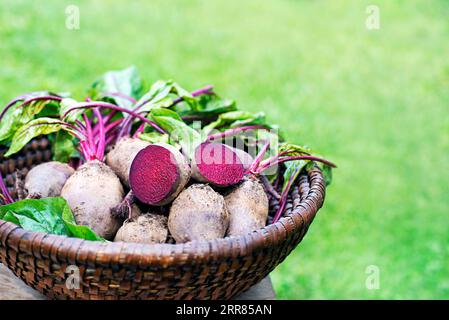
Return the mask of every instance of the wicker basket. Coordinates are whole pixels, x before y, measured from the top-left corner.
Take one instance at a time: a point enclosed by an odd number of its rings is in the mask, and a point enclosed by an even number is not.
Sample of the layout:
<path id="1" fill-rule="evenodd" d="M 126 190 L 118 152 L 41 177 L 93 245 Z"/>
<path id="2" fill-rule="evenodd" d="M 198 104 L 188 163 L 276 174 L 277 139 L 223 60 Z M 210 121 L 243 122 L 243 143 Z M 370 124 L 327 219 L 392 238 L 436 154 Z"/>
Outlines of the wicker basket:
<path id="1" fill-rule="evenodd" d="M 20 278 L 26 283 L 50 298 L 61 299 L 228 299 L 242 292 L 258 282 L 270 273 L 297 246 L 304 236 L 316 213 L 323 203 L 325 188 L 323 177 L 320 171 L 316 169 L 300 177 L 290 196 L 290 200 L 283 218 L 276 223 L 244 236 L 232 237 L 205 242 L 194 242 L 173 245 L 169 244 L 149 245 L 126 243 L 103 243 L 27 231 L 9 222 L 0 221 L 0 260 Z M 16 196 L 14 188 L 14 172 L 19 169 L 24 174 L 34 165 L 50 160 L 51 156 L 50 145 L 46 139 L 38 139 L 29 144 L 15 159 L 3 159 L 4 150 L 0 150 L 1 170 L 12 196 Z M 75 264 L 79 269 L 81 280 L 79 289 L 68 289 L 66 285 L 67 274 L 66 267 Z M 277 204 L 272 198 L 270 206 L 271 212 L 275 211 Z"/>

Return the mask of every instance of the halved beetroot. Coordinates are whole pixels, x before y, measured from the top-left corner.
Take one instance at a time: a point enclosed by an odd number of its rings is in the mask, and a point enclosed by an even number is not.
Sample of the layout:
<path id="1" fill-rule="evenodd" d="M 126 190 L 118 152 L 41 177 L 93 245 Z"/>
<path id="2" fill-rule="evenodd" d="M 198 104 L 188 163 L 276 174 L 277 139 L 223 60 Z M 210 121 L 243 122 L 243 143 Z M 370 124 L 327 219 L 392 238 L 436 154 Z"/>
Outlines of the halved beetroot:
<path id="1" fill-rule="evenodd" d="M 164 205 L 171 202 L 183 189 L 189 180 L 191 171 L 188 163 L 186 159 L 177 149 L 170 145 L 166 144 L 152 144 L 140 151 L 134 159 L 131 165 L 129 174 L 130 186 L 137 199 L 144 203 L 151 205 Z"/>
<path id="2" fill-rule="evenodd" d="M 245 167 L 238 155 L 233 148 L 221 143 L 209 142 L 204 142 L 196 148 L 193 161 L 192 162 L 192 176 L 197 180 L 201 182 L 208 183 L 218 186 L 228 186 L 233 185 L 241 181 L 245 172 Z"/>

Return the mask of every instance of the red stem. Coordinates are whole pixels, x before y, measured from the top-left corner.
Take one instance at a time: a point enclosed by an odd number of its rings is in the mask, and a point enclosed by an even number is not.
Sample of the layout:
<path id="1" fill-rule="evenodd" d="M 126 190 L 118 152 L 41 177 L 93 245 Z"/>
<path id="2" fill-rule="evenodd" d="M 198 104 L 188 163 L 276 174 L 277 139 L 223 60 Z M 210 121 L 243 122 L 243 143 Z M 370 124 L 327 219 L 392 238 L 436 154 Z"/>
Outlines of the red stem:
<path id="1" fill-rule="evenodd" d="M 214 93 L 210 91 L 213 89 L 213 85 L 208 85 L 204 87 L 195 91 L 191 92 L 191 95 L 194 97 L 204 94 L 212 94 Z M 181 102 L 184 99 L 181 97 L 179 97 L 175 99 L 173 101 L 172 107 L 173 106 Z"/>
<path id="2" fill-rule="evenodd" d="M 295 176 L 296 175 L 292 175 L 289 180 L 285 189 L 282 193 L 281 196 L 281 200 L 279 201 L 279 205 L 280 205 L 276 213 L 272 223 L 276 223 L 278 221 L 282 214 L 286 205 L 289 192 L 293 183 Z"/>
<path id="3" fill-rule="evenodd" d="M 267 141 L 262 148 L 256 157 L 248 170 L 249 172 L 253 172 L 259 165 L 266 153 L 270 145 L 270 141 Z"/>
<path id="4" fill-rule="evenodd" d="M 14 201 L 9 193 L 9 192 L 4 182 L 3 177 L 1 171 L 0 172 L 0 189 L 4 199 L 5 204 L 9 204 L 14 202 Z"/>
<path id="5" fill-rule="evenodd" d="M 99 132 L 98 143 L 96 146 L 96 158 L 101 161 L 102 161 L 104 157 L 105 143 L 105 129 L 103 121 L 103 118 L 98 108 L 94 108 L 93 111 L 96 116 L 98 120 Z"/>
<path id="6" fill-rule="evenodd" d="M 43 96 L 39 97 L 36 97 L 26 100 L 18 106 L 18 108 L 22 107 L 29 103 L 36 101 L 43 100 L 47 100 L 60 101 L 63 99 L 62 98 L 54 96 Z M 22 96 L 14 99 L 9 102 L 2 111 L 0 115 L 0 122 L 2 118 L 3 118 L 7 111 L 19 101 L 23 99 Z"/>
<path id="7" fill-rule="evenodd" d="M 112 110 L 111 112 L 104 117 L 104 123 L 108 123 L 116 114 L 117 112 L 116 110 Z M 121 121 L 124 118 L 120 118 Z"/>
<path id="8" fill-rule="evenodd" d="M 87 137 L 87 141 L 86 146 L 87 146 L 90 153 L 88 156 L 89 157 L 85 160 L 94 160 L 96 156 L 97 151 L 96 148 L 94 141 L 93 135 L 92 128 L 90 121 L 85 113 L 83 113 L 83 116 L 85 123 Z"/>
<path id="9" fill-rule="evenodd" d="M 140 120 L 150 125 L 154 128 L 159 132 L 162 133 L 166 133 L 163 129 L 156 125 L 155 123 L 141 115 L 135 112 L 109 103 L 101 102 L 85 102 L 83 103 L 79 103 L 74 107 L 73 107 L 66 111 L 66 112 L 63 117 L 64 118 L 71 112 L 78 109 L 84 109 L 97 107 L 109 109 L 127 113 Z"/>
<path id="10" fill-rule="evenodd" d="M 107 146 L 108 145 L 114 141 L 115 139 L 116 141 L 117 133 L 113 133 L 115 134 L 111 134 L 106 137 L 105 145 Z"/>
<path id="11" fill-rule="evenodd" d="M 106 93 L 103 93 L 103 95 L 108 96 L 113 96 L 122 98 L 127 100 L 134 104 L 137 102 L 135 99 L 129 96 L 119 92 L 110 92 Z"/>
<path id="12" fill-rule="evenodd" d="M 276 155 L 264 161 L 256 168 L 256 172 L 259 173 L 275 165 L 286 162 L 296 160 L 308 160 L 320 162 L 325 164 L 333 168 L 334 168 L 338 167 L 333 163 L 325 159 L 313 156 L 308 155 L 294 156 L 290 156 L 282 158 L 279 159 L 279 155 Z"/>
<path id="13" fill-rule="evenodd" d="M 109 133 L 108 132 L 119 124 L 123 121 L 123 118 L 121 118 L 114 121 L 113 122 L 106 125 L 105 126 L 105 134 Z M 95 125 L 93 132 L 93 133 L 95 137 L 98 133 L 99 129 L 98 123 L 96 127 Z M 105 124 L 108 122 L 104 120 L 106 117 L 103 118 L 103 123 Z"/>
<path id="14" fill-rule="evenodd" d="M 85 159 L 89 159 L 89 155 L 93 153 L 92 152 L 88 146 L 87 141 L 80 141 L 79 147 L 80 145 L 80 151 Z"/>
<path id="15" fill-rule="evenodd" d="M 111 134 L 106 137 L 105 144 L 106 146 L 113 142 L 115 139 L 116 141 L 117 134 L 115 133 L 113 134 Z"/>
<path id="16" fill-rule="evenodd" d="M 117 138 L 117 140 L 118 140 L 127 134 L 129 135 L 131 128 L 131 124 L 132 118 L 128 117 L 127 117 L 123 123 L 122 127 Z M 204 94 L 212 94 L 211 90 L 213 89 L 213 85 L 209 85 L 202 88 L 194 91 L 190 94 L 194 97 L 197 96 Z M 134 108 L 134 111 L 138 111 L 145 105 L 151 101 L 151 99 L 147 99 L 138 105 Z M 182 101 L 182 97 L 179 97 L 174 100 L 172 105 L 170 106 L 173 106 Z"/>
<path id="17" fill-rule="evenodd" d="M 106 126 L 105 127 L 105 133 L 107 133 L 113 129 L 117 127 L 117 125 L 119 125 L 123 120 L 123 118 L 121 118 L 116 120 L 111 123 L 110 123 Z"/>
<path id="18" fill-rule="evenodd" d="M 139 134 L 144 132 L 145 127 L 145 123 L 141 124 L 135 132 L 133 136 L 133 138 L 138 138 Z"/>

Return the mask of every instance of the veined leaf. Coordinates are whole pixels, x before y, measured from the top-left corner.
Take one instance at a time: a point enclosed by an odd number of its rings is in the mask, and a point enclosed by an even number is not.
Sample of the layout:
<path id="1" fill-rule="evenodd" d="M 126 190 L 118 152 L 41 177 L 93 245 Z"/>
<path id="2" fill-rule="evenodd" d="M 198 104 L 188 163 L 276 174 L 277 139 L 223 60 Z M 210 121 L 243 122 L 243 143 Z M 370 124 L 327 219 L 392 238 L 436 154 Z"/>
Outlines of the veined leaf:
<path id="1" fill-rule="evenodd" d="M 169 135 L 167 134 L 162 134 L 158 132 L 154 131 L 150 132 L 144 132 L 139 134 L 139 139 L 149 142 L 152 144 L 159 143 L 169 143 Z"/>
<path id="2" fill-rule="evenodd" d="M 13 136 L 11 145 L 9 149 L 5 155 L 7 157 L 19 151 L 30 141 L 34 138 L 40 135 L 44 135 L 56 132 L 62 129 L 68 130 L 69 132 L 72 131 L 70 128 L 66 127 L 64 123 L 58 119 L 50 118 L 39 118 L 30 121 L 26 124 L 19 128 Z"/>
<path id="3" fill-rule="evenodd" d="M 141 99 L 136 103 L 136 107 L 137 106 L 143 105 L 139 110 L 142 112 L 148 112 L 155 108 L 167 108 L 173 105 L 177 98 L 181 99 L 188 104 L 189 108 L 193 110 L 198 109 L 198 102 L 188 91 L 184 89 L 176 83 L 171 80 L 166 81 L 158 80 L 152 86 L 148 93 L 141 97 Z"/>
<path id="4" fill-rule="evenodd" d="M 286 175 L 291 176 L 291 171 L 295 169 L 301 169 L 296 173 L 296 177 L 305 166 L 308 171 L 312 166 L 317 165 L 321 170 L 325 179 L 326 185 L 330 185 L 332 181 L 332 168 L 325 164 L 320 162 L 315 162 L 307 160 L 294 160 L 283 163 L 287 169 L 284 174 L 284 189 L 285 187 Z M 310 148 L 289 143 L 284 143 L 279 147 L 279 152 L 289 152 L 285 155 L 287 156 L 308 155 L 312 155 L 318 157 L 322 157 L 317 153 L 313 152 Z"/>
<path id="5" fill-rule="evenodd" d="M 220 114 L 216 120 L 204 127 L 204 132 L 209 133 L 213 130 L 236 128 L 237 127 L 249 125 L 260 125 L 267 126 L 265 119 L 265 113 L 261 112 L 254 114 L 250 112 L 244 111 L 233 111 Z"/>
<path id="6" fill-rule="evenodd" d="M 79 152 L 77 151 L 76 146 L 75 138 L 68 132 L 63 130 L 61 130 L 56 133 L 56 136 L 53 145 L 53 160 L 62 162 L 66 163 L 69 162 L 71 158 L 80 158 Z"/>
<path id="7" fill-rule="evenodd" d="M 76 109 L 72 111 L 64 118 L 63 118 L 66 112 L 77 104 L 78 104 L 78 101 L 74 99 L 70 98 L 66 98 L 61 101 L 60 106 L 60 118 L 71 123 L 73 123 L 77 120 L 81 120 L 81 116 L 85 110 L 81 109 Z"/>
<path id="8" fill-rule="evenodd" d="M 139 99 L 142 95 L 143 87 L 142 81 L 135 66 L 131 66 L 125 69 L 116 71 L 110 71 L 104 74 L 101 78 L 94 82 L 89 92 L 90 97 L 94 100 L 111 100 L 119 106 L 130 110 L 135 104 L 126 97 L 129 97 L 135 100 Z"/>
<path id="9" fill-rule="evenodd" d="M 290 152 L 287 154 L 292 155 L 310 155 L 314 152 L 311 149 L 306 146 L 301 146 L 294 144 L 288 143 L 284 143 L 280 145 L 279 150 L 280 154 L 282 152 Z"/>
<path id="10" fill-rule="evenodd" d="M 13 102 L 12 107 L 9 108 L 4 115 L 0 124 L 0 142 L 4 144 L 10 141 L 17 129 L 26 123 L 35 118 L 36 115 L 42 116 L 44 111 L 49 107 L 52 107 L 51 112 L 57 111 L 59 107 L 58 103 L 52 100 L 43 100 L 33 101 L 22 106 L 19 105 L 30 99 L 40 97 L 51 95 L 55 96 L 57 95 L 44 91 L 40 91 L 18 97 Z"/>
<path id="11" fill-rule="evenodd" d="M 80 238 L 88 240 L 101 241 L 105 241 L 93 232 L 89 227 L 76 225 L 75 219 L 71 210 L 65 199 L 58 197 L 52 197 L 40 199 L 26 199 L 11 204 L 0 206 L 0 219 L 14 223 L 29 231 L 37 232 L 41 232 Z"/>
<path id="12" fill-rule="evenodd" d="M 223 99 L 215 94 L 204 94 L 195 98 L 198 102 L 197 108 L 193 109 L 188 107 L 186 108 L 183 104 L 179 104 L 175 106 L 174 110 L 184 117 L 190 117 L 198 119 L 198 120 L 212 118 L 219 116 L 221 114 L 237 110 L 236 104 L 234 100 L 227 99 Z"/>
<path id="13" fill-rule="evenodd" d="M 284 164 L 286 168 L 283 174 L 283 184 L 282 191 L 284 191 L 287 187 L 289 181 L 295 181 L 299 175 L 302 169 L 306 166 L 308 162 L 304 160 L 293 160 L 295 161 L 291 161 L 284 163 Z"/>
<path id="14" fill-rule="evenodd" d="M 194 153 L 195 148 L 202 142 L 202 135 L 197 131 L 186 124 L 182 120 L 176 113 L 170 110 L 162 109 L 159 108 L 152 111 L 149 118 L 153 121 L 163 129 L 169 134 L 171 143 L 178 143 L 186 154 L 190 157 L 192 157 Z"/>
<path id="15" fill-rule="evenodd" d="M 68 231 L 68 236 L 78 238 L 94 241 L 106 241 L 96 234 L 90 227 L 81 225 L 77 225 L 73 214 L 69 206 L 65 204 L 61 217 Z"/>

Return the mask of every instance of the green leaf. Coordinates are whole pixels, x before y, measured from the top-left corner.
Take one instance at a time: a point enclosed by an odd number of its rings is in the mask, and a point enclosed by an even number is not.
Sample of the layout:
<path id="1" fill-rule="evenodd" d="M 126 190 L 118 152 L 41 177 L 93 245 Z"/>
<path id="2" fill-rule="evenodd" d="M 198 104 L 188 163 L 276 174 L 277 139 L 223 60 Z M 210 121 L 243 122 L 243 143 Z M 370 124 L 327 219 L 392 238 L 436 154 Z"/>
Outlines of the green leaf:
<path id="1" fill-rule="evenodd" d="M 326 165 L 322 163 L 318 163 L 317 165 L 321 170 L 323 174 L 326 185 L 327 186 L 329 186 L 332 182 L 333 178 L 332 169 L 331 167 Z"/>
<path id="2" fill-rule="evenodd" d="M 13 136 L 11 145 L 8 151 L 5 155 L 5 158 L 19 151 L 30 141 L 37 136 L 44 135 L 56 132 L 62 129 L 69 130 L 68 128 L 66 128 L 60 120 L 52 118 L 39 118 L 30 121 L 26 124 L 19 128 Z"/>
<path id="3" fill-rule="evenodd" d="M 233 111 L 220 114 L 216 120 L 212 122 L 203 129 L 205 133 L 209 134 L 212 130 L 217 129 L 227 129 L 234 128 L 242 126 L 251 125 L 261 125 L 269 127 L 265 120 L 265 113 L 261 112 L 254 114 L 250 112 L 244 111 Z"/>
<path id="4" fill-rule="evenodd" d="M 161 107 L 167 107 L 171 105 L 173 101 L 169 96 L 170 92 L 172 89 L 172 81 L 157 80 L 151 87 L 149 91 L 140 98 L 136 105 L 140 105 L 145 104 L 140 110 L 146 112 L 150 111 L 154 107 L 156 107 L 159 103 Z"/>
<path id="5" fill-rule="evenodd" d="M 179 114 L 169 109 L 161 108 L 154 108 L 151 112 L 149 116 L 150 118 L 159 117 L 168 117 L 178 121 L 183 122 L 183 121 Z"/>
<path id="6" fill-rule="evenodd" d="M 135 66 L 131 66 L 125 69 L 116 71 L 110 71 L 104 74 L 101 78 L 94 82 L 89 92 L 90 97 L 94 100 L 105 100 L 112 101 L 119 106 L 130 110 L 134 104 L 128 99 L 115 95 L 117 94 L 130 97 L 136 100 L 141 97 L 143 89 L 143 84 L 141 79 Z"/>
<path id="7" fill-rule="evenodd" d="M 26 199 L 11 204 L 0 206 L 0 219 L 14 223 L 29 231 L 37 232 L 41 232 L 80 238 L 88 240 L 101 241 L 105 240 L 97 235 L 87 226 L 77 226 L 73 214 L 66 200 L 60 197 L 52 197 L 40 199 Z"/>
<path id="8" fill-rule="evenodd" d="M 282 143 L 279 148 L 279 152 L 285 152 L 289 151 L 289 155 L 311 155 L 313 154 L 312 150 L 308 147 L 306 146 L 302 146 L 294 144 L 288 143 Z"/>
<path id="9" fill-rule="evenodd" d="M 80 155 L 76 148 L 76 143 L 77 139 L 73 137 L 69 132 L 60 130 L 56 134 L 55 140 L 53 144 L 53 160 L 58 161 L 65 163 L 69 162 L 71 158 L 80 158 Z"/>
<path id="10" fill-rule="evenodd" d="M 0 142 L 4 144 L 10 141 L 16 131 L 23 125 L 35 118 L 36 115 L 40 116 L 44 115 L 44 111 L 49 112 L 57 111 L 53 114 L 58 114 L 58 103 L 54 101 L 50 100 L 35 101 L 28 103 L 21 107 L 19 107 L 24 101 L 41 96 L 51 95 L 51 93 L 42 91 L 43 92 L 34 92 L 34 93 L 21 96 L 15 99 L 15 103 L 4 115 L 0 124 Z M 47 110 L 48 107 L 52 110 Z"/>
<path id="11" fill-rule="evenodd" d="M 283 179 L 284 183 L 283 184 L 282 190 L 283 192 L 286 188 L 288 183 L 292 178 L 293 182 L 299 175 L 302 169 L 306 166 L 308 162 L 304 160 L 293 160 L 295 161 L 291 161 L 284 163 L 284 164 L 286 168 L 283 175 Z"/>
<path id="12" fill-rule="evenodd" d="M 60 104 L 60 118 L 66 121 L 73 123 L 77 120 L 81 120 L 81 116 L 85 110 L 83 109 L 78 109 L 71 111 L 66 117 L 65 115 L 68 110 L 72 108 L 79 103 L 78 102 L 78 101 L 74 99 L 70 98 L 66 98 L 62 100 Z"/>
<path id="13" fill-rule="evenodd" d="M 69 236 L 93 241 L 104 241 L 104 239 L 97 235 L 93 230 L 86 226 L 81 225 L 77 225 L 72 212 L 67 204 L 63 209 L 61 217 L 65 225 L 69 232 Z"/>
<path id="14" fill-rule="evenodd" d="M 41 111 L 34 116 L 34 118 L 47 117 L 57 117 L 60 113 L 60 102 L 54 101 L 35 101 L 38 103 L 45 103 L 45 105 L 41 110 Z"/>
<path id="15" fill-rule="evenodd" d="M 166 81 L 162 80 L 158 80 L 153 84 L 148 93 L 141 97 L 141 99 L 135 105 L 140 105 L 144 104 L 140 109 L 141 112 L 148 112 L 155 108 L 167 108 L 173 105 L 176 98 L 181 98 L 189 107 L 191 109 L 195 110 L 199 108 L 197 100 L 186 90 L 171 80 Z"/>
<path id="16" fill-rule="evenodd" d="M 158 132 L 152 131 L 154 132 L 148 132 L 140 133 L 138 137 L 142 140 L 145 141 L 146 141 L 152 144 L 159 143 L 169 143 L 169 135 L 167 134 L 162 134 Z"/>
<path id="17" fill-rule="evenodd" d="M 215 94 L 204 94 L 196 98 L 198 102 L 198 107 L 195 109 L 187 108 L 183 108 L 183 104 L 179 104 L 174 108 L 181 116 L 194 117 L 200 119 L 205 119 L 212 118 L 216 117 L 221 114 L 237 110 L 236 104 L 234 100 L 227 99 L 223 99 Z"/>
<path id="18" fill-rule="evenodd" d="M 183 150 L 189 157 L 193 157 L 194 151 L 197 146 L 202 142 L 203 138 L 201 134 L 197 131 L 183 122 L 179 116 L 175 116 L 173 111 L 164 109 L 157 108 L 150 113 L 149 118 L 153 121 L 168 133 L 170 137 L 170 141 L 179 144 Z"/>
<path id="19" fill-rule="evenodd" d="M 9 211 L 7 212 L 6 212 L 2 219 L 0 215 L 0 219 L 4 220 L 5 221 L 11 222 L 17 225 L 21 224 L 20 223 L 19 220 L 18 220 L 13 212 Z"/>
<path id="20" fill-rule="evenodd" d="M 285 167 L 287 168 L 284 174 L 284 186 L 285 188 L 286 175 L 290 168 L 294 171 L 295 167 L 302 170 L 306 165 L 306 170 L 311 169 L 315 164 L 319 167 L 323 173 L 326 185 L 330 185 L 332 181 L 332 168 L 320 162 L 316 162 L 308 160 L 296 160 L 290 161 L 284 163 Z M 321 157 L 321 155 L 313 151 L 307 146 L 301 146 L 294 144 L 288 143 L 284 143 L 280 145 L 279 152 L 289 152 L 285 155 L 289 156 L 304 155 L 312 155 L 317 157 Z M 301 164 L 298 163 L 301 162 Z M 296 173 L 299 174 L 299 172 Z"/>
<path id="21" fill-rule="evenodd" d="M 3 216 L 9 212 L 19 222 L 18 225 L 30 231 L 43 232 L 61 235 L 67 235 L 68 231 L 63 222 L 59 217 L 67 204 L 63 198 L 44 198 L 42 199 L 27 199 L 13 203 L 8 205 L 0 206 L 0 219 L 8 219 L 8 216 Z"/>

